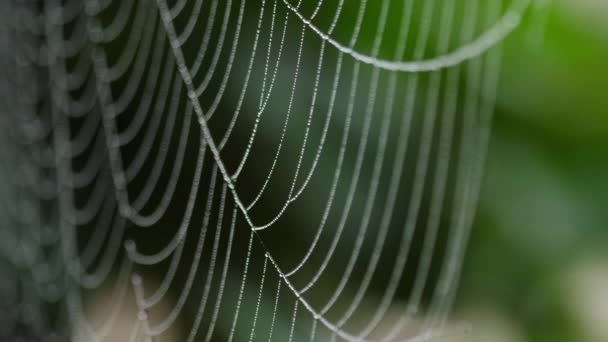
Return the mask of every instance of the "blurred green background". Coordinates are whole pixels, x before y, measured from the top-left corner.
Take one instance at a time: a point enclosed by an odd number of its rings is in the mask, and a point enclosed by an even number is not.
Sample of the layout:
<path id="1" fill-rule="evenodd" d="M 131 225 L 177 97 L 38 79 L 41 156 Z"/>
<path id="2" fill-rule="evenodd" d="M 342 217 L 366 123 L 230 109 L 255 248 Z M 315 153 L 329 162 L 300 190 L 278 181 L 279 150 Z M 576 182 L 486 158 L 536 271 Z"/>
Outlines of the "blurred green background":
<path id="1" fill-rule="evenodd" d="M 556 0 L 549 8 L 543 40 L 539 42 L 534 35 L 534 30 L 518 32 L 507 42 L 497 108 L 478 218 L 475 224 L 456 310 L 463 317 L 471 316 L 481 331 L 488 330 L 477 341 L 608 341 L 608 335 L 608 195 L 608 85 L 608 24 L 608 2 L 600 0 Z M 536 25 L 532 19 L 527 25 Z"/>

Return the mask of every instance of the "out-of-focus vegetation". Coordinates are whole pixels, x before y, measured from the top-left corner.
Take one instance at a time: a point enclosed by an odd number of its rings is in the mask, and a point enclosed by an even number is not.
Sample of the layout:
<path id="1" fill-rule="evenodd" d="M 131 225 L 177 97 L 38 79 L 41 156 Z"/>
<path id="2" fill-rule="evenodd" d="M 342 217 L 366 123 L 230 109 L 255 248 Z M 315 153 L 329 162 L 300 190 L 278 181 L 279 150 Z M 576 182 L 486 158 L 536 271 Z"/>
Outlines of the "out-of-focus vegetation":
<path id="1" fill-rule="evenodd" d="M 554 0 L 549 14 L 542 44 L 535 44 L 527 31 L 521 31 L 507 42 L 497 109 L 478 218 L 472 237 L 457 309 L 464 316 L 478 317 L 481 331 L 485 331 L 484 324 L 496 333 L 474 341 L 608 341 L 608 298 L 606 293 L 608 276 L 608 180 L 605 176 L 608 172 L 608 69 L 605 64 L 608 59 L 608 2 L 595 0 Z"/>

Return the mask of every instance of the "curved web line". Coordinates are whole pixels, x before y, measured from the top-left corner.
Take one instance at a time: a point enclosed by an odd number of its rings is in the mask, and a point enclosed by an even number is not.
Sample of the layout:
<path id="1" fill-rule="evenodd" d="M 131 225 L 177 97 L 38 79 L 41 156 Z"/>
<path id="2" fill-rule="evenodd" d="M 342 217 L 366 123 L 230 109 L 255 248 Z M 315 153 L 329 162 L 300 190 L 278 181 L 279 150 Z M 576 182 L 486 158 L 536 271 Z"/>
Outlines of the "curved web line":
<path id="1" fill-rule="evenodd" d="M 319 322 L 332 333 L 332 339 L 366 340 L 381 322 L 393 300 L 407 260 L 427 181 L 438 108 L 439 90 L 444 81 L 441 69 L 450 68 L 447 72 L 441 127 L 437 144 L 438 163 L 432 184 L 430 212 L 423 248 L 407 309 L 392 326 L 386 339 L 395 339 L 417 310 L 426 284 L 443 206 L 453 137 L 457 88 L 460 77 L 460 64 L 466 63 L 467 91 L 457 176 L 450 242 L 425 326 L 425 333 L 410 340 L 424 340 L 442 329 L 454 294 L 459 268 L 476 207 L 495 94 L 499 56 L 491 51 L 479 58 L 516 28 L 530 0 L 516 0 L 501 18 L 498 0 L 487 6 L 488 29 L 474 38 L 472 24 L 464 27 L 459 48 L 448 51 L 454 6 L 444 6 L 436 57 L 423 59 L 431 25 L 422 25 L 412 61 L 403 61 L 408 25 L 402 23 L 398 48 L 392 60 L 378 58 L 391 1 L 383 0 L 370 55 L 355 50 L 366 12 L 366 0 L 361 1 L 349 44 L 343 45 L 331 36 L 341 14 L 343 0 L 338 3 L 329 29 L 325 33 L 312 24 L 324 4 L 319 0 L 309 18 L 304 17 L 299 6 L 283 0 L 286 13 L 274 68 L 271 63 L 278 0 L 274 0 L 256 118 L 244 153 L 234 173 L 228 171 L 220 153 L 231 137 L 245 98 L 267 9 L 265 0 L 261 5 L 243 87 L 228 126 L 218 145 L 213 138 L 208 123 L 224 96 L 236 56 L 246 1 L 241 1 L 228 61 L 218 91 L 205 112 L 199 100 L 216 75 L 232 11 L 232 1 L 227 1 L 216 47 L 204 75 L 198 75 L 211 41 L 218 1 L 212 1 L 210 17 L 202 33 L 202 44 L 191 67 L 186 64 L 182 49 L 197 28 L 204 1 L 196 0 L 181 32 L 177 33 L 172 21 L 186 9 L 186 0 L 178 0 L 171 9 L 164 0 L 156 0 L 164 31 L 149 8 L 141 10 L 145 2 L 126 1 L 119 3 L 113 20 L 103 27 L 97 17 L 113 6 L 111 0 L 85 2 L 86 20 L 80 20 L 78 1 L 47 3 L 46 13 L 52 13 L 43 28 L 31 20 L 27 29 L 35 34 L 47 33 L 59 52 L 44 63 L 34 50 L 24 49 L 25 65 L 47 65 L 52 74 L 49 83 L 59 86 L 51 91 L 53 123 L 40 137 L 53 136 L 58 183 L 56 196 L 59 202 L 62 242 L 58 254 L 68 266 L 66 271 L 84 288 L 97 288 L 107 277 L 118 256 L 127 220 L 142 228 L 156 225 L 166 214 L 182 173 L 192 114 L 196 115 L 202 137 L 188 201 L 177 232 L 161 250 L 148 255 L 137 251 L 135 241 L 127 241 L 123 270 L 114 293 L 124 293 L 131 264 L 154 265 L 172 256 L 160 286 L 146 298 L 141 276 L 132 277 L 140 315 L 130 338 L 160 335 L 176 321 L 193 287 L 212 215 L 217 214 L 215 233 L 201 298 L 188 341 L 195 339 L 206 309 L 214 276 L 227 197 L 234 206 L 228 244 L 206 341 L 212 338 L 223 296 L 237 216 L 241 214 L 251 229 L 239 292 L 228 339 L 234 340 L 246 289 L 254 238 L 260 243 L 265 255 L 249 337 L 250 341 L 260 334 L 256 329 L 268 268 L 274 268 L 280 278 L 276 289 L 269 339 L 273 336 L 283 281 L 295 298 L 287 340 L 294 340 L 300 305 L 313 317 L 309 339 L 316 337 Z M 321 220 L 306 253 L 289 272 L 284 272 L 269 252 L 258 232 L 273 225 L 306 189 L 317 168 L 329 131 L 340 82 L 344 55 L 354 60 L 346 114 L 336 166 Z M 371 320 L 355 335 L 342 329 L 360 306 L 376 270 L 392 218 L 408 144 L 420 71 L 430 71 L 413 186 L 399 250 L 388 285 Z M 289 15 L 297 16 L 302 26 L 289 99 L 279 143 L 261 188 L 247 206 L 242 202 L 234 185 L 250 157 L 262 115 L 271 99 L 282 55 Z M 302 97 L 298 89 L 306 30 L 312 30 L 321 41 L 305 128 L 287 198 L 273 219 L 256 225 L 249 211 L 260 201 L 277 168 L 295 99 Z M 389 75 L 369 182 L 361 219 L 349 260 L 330 299 L 318 311 L 302 296 L 318 282 L 332 258 L 350 215 L 362 174 L 377 105 L 378 89 L 384 85 L 383 73 Z M 337 322 L 330 322 L 325 316 L 343 294 L 362 249 L 379 194 L 399 72 L 410 72 L 403 104 L 404 111 L 380 227 L 362 279 L 356 293 Z M 340 221 L 320 267 L 301 291 L 288 279 L 308 263 L 320 240 L 333 204 L 346 153 L 356 99 L 363 85 L 369 85 L 354 169 Z M 158 324 L 151 325 L 146 312 L 164 298 L 175 276 L 195 206 L 207 148 L 214 161 L 199 239 L 186 282 L 175 305 Z M 327 46 L 333 46 L 338 53 L 326 115 L 308 173 L 304 169 L 304 155 L 308 151 Z M 80 318 L 90 338 L 100 340 L 109 333 L 117 314 L 95 329 L 85 320 L 78 292 L 69 294 L 69 316 Z M 144 215 L 167 163 L 170 146 L 176 145 L 176 158 L 168 173 L 169 180 L 154 208 Z M 78 255 L 75 229 L 90 223 L 95 234 Z M 103 46 L 125 38 L 127 47 L 110 66 Z M 84 35 L 74 33 L 66 39 L 58 28 L 73 20 L 87 24 Z M 104 148 L 104 142 L 108 158 L 87 158 L 81 170 L 75 170 L 70 160 Z M 131 144 L 144 132 L 133 161 L 124 162 L 121 147 Z M 134 105 L 136 113 L 125 128 L 119 129 L 115 119 Z M 144 177 L 142 190 L 132 198 L 126 187 L 138 177 Z M 84 129 L 72 138 L 69 132 L 70 120 L 84 119 Z M 74 191 L 87 188 L 91 190 L 84 203 L 76 207 Z M 428 22 L 435 2 L 424 2 L 422 22 Z M 360 68 L 367 63 L 372 67 L 371 80 L 360 80 Z M 59 278 L 60 267 L 53 274 L 34 273 L 40 282 Z M 213 209 L 217 181 L 223 183 L 218 210 Z M 113 93 L 112 83 L 124 80 L 126 85 L 116 97 Z M 30 268 L 38 265 L 38 256 L 25 251 Z M 468 1 L 468 15 L 477 18 L 476 1 Z M 25 111 L 43 97 L 39 93 L 36 99 L 21 104 Z M 68 91 L 85 86 L 85 92 L 74 98 Z M 490 89 L 483 104 L 477 97 L 481 89 Z M 68 71 L 67 58 L 77 58 L 76 68 Z M 54 197 L 55 193 L 36 188 L 39 196 Z M 123 305 L 125 295 L 117 295 L 114 308 Z M 177 111 L 184 106 L 185 113 L 180 126 Z M 88 270 L 98 255 L 102 258 L 93 271 Z M 409 17 L 413 0 L 402 6 Z M 149 158 L 153 158 L 151 169 L 142 171 Z M 160 153 L 152 155 L 152 146 L 158 142 Z M 171 52 L 164 51 L 165 38 L 170 43 Z M 133 25 L 127 30 L 130 14 L 134 13 Z M 26 182 L 36 185 L 36 180 L 25 176 Z M 192 78 L 203 77 L 197 87 Z M 182 130 L 174 139 L 173 130 Z"/>

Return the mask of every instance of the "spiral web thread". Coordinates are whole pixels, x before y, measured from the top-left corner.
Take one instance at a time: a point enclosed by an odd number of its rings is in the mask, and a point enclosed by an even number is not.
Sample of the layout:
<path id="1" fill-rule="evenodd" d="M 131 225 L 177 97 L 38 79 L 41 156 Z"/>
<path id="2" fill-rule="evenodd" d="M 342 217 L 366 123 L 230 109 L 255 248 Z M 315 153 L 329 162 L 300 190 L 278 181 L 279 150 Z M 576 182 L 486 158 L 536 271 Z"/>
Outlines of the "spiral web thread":
<path id="1" fill-rule="evenodd" d="M 100 341 L 109 339 L 126 319 L 129 332 L 121 337 L 133 341 L 175 340 L 174 326 L 179 325 L 178 341 L 244 340 L 307 341 L 421 341 L 455 333 L 446 328 L 477 203 L 496 96 L 501 59 L 500 44 L 518 25 L 530 5 L 530 0 L 426 0 L 334 1 L 238 0 L 53 0 L 43 1 L 2 1 L 2 106 L 0 142 L 2 186 L 0 257 L 2 271 L 2 336 Z M 91 320 L 84 301 L 101 290 L 110 293 L 103 305 L 103 319 Z"/>

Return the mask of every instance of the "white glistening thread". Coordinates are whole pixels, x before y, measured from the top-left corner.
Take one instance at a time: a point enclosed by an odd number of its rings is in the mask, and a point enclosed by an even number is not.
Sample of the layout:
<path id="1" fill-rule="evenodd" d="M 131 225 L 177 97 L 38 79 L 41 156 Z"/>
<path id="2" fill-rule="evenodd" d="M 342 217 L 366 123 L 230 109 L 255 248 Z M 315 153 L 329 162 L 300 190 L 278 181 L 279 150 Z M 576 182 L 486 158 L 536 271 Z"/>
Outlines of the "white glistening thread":
<path id="1" fill-rule="evenodd" d="M 9 161 L 15 160 L 24 174 L 9 177 L 0 187 L 12 194 L 26 189 L 27 194 L 14 209 L 4 198 L 0 203 L 0 216 L 23 230 L 2 232 L 1 254 L 30 273 L 36 298 L 51 302 L 66 299 L 70 319 L 83 327 L 74 338 L 101 341 L 109 334 L 125 301 L 130 275 L 139 313 L 129 338 L 151 340 L 167 331 L 186 310 L 188 298 L 199 295 L 187 341 L 191 342 L 204 333 L 206 342 L 214 339 L 220 317 L 239 215 L 250 228 L 235 306 L 227 308 L 231 320 L 221 336 L 233 342 L 245 327 L 249 340 L 279 338 L 275 326 L 287 341 L 300 340 L 299 326 L 306 324 L 311 342 L 329 332 L 331 340 L 372 341 L 382 322 L 389 327 L 380 340 L 394 340 L 420 310 L 423 292 L 427 289 L 452 165 L 452 140 L 460 139 L 459 159 L 454 159 L 456 180 L 448 245 L 422 330 L 408 341 L 422 341 L 441 334 L 455 293 L 462 259 L 476 207 L 495 98 L 500 56 L 495 46 L 517 27 L 530 0 L 515 0 L 501 15 L 501 0 L 487 4 L 487 13 L 478 14 L 479 0 L 466 1 L 461 35 L 453 45 L 450 38 L 457 5 L 451 2 L 439 8 L 433 0 L 414 7 L 415 0 L 404 1 L 393 59 L 381 59 L 386 27 L 394 1 L 382 0 L 373 19 L 367 0 L 357 1 L 354 21 L 343 20 L 343 0 L 336 1 L 332 17 L 325 13 L 329 2 L 320 0 L 310 6 L 275 0 L 270 8 L 264 0 L 250 14 L 251 1 L 176 1 L 156 0 L 156 8 L 144 0 L 90 0 L 86 2 L 54 0 L 45 4 L 42 13 L 31 4 L 5 4 L 11 24 L 0 30 L 2 47 L 23 36 L 16 55 L 0 62 L 13 87 L 29 95 L 16 97 L 10 83 L 1 83 L 2 104 L 19 114 L 20 119 L 0 119 L 9 147 L 1 148 L 0 174 L 10 174 Z M 338 144 L 329 186 L 320 205 L 320 220 L 304 253 L 287 272 L 271 254 L 259 231 L 273 227 L 309 188 L 324 163 L 326 146 L 334 137 Z M 409 200 L 390 276 L 361 327 L 351 328 L 350 323 L 368 296 L 393 225 L 408 159 L 415 163 Z M 271 110 L 282 113 L 266 170 L 248 205 L 241 200 L 239 177 L 258 160 L 257 147 Z M 151 227 L 163 225 L 180 185 L 190 188 L 171 235 L 158 250 L 143 252 L 137 238 L 125 241 L 128 226 Z M 118 260 L 123 264 L 115 284 L 109 317 L 97 329 L 87 320 L 80 289 L 97 289 L 105 283 Z M 411 252 L 427 195 L 430 201 L 422 248 L 407 306 L 395 301 Z M 148 314 L 177 286 L 177 268 L 183 264 L 186 237 L 195 228 L 198 238 L 185 283 L 178 287 L 179 295 L 157 324 Z M 263 205 L 276 181 L 282 181 L 289 193 L 265 222 L 258 225 L 252 209 Z M 133 267 L 154 266 L 166 260 L 168 267 L 151 293 Z M 226 145 L 247 142 L 232 172 L 221 155 Z M 225 214 L 233 206 L 221 275 L 216 272 Z M 318 309 L 309 301 L 313 288 L 329 280 L 332 291 Z M 334 280 L 328 269 L 339 261 L 338 250 L 351 237 L 353 241 L 344 266 Z M 466 79 L 462 133 L 455 135 L 460 79 Z M 317 257 L 323 244 L 328 245 L 306 283 L 296 285 L 296 274 Z M 422 11 L 411 60 L 406 59 L 406 46 L 416 10 Z M 287 68 L 284 109 L 274 109 L 282 79 L 280 68 Z M 216 140 L 209 124 L 225 111 L 227 127 Z M 37 203 L 56 199 L 57 217 L 43 217 Z M 254 102 L 252 125 L 244 140 L 237 137 L 249 107 Z M 370 54 L 359 51 L 359 37 L 367 28 L 372 25 Z M 339 24 L 353 27 L 347 46 L 332 35 Z M 290 178 L 278 173 L 288 153 L 294 154 L 294 170 Z M 259 330 L 260 316 L 265 309 L 273 314 L 268 334 Z M 435 20 L 439 23 L 434 57 L 427 57 Z M 251 317 L 244 316 L 249 291 L 255 291 Z M 302 136 L 291 146 L 296 120 L 302 120 Z M 249 23 L 253 29 L 246 49 L 240 35 Z M 279 322 L 284 313 L 281 297 L 290 304 L 290 321 Z M 290 16 L 295 16 L 299 39 L 289 36 Z M 201 226 L 196 228 L 195 209 L 204 204 Z M 263 267 L 252 261 L 259 246 L 264 256 Z M 393 305 L 401 311 L 394 322 L 386 317 Z M 400 79 L 407 80 L 402 102 L 397 95 Z M 421 119 L 420 135 L 413 134 L 417 110 Z M 37 81 L 37 69 L 48 70 L 48 80 Z M 408 156 L 412 139 L 417 139 L 415 159 Z M 356 266 L 365 265 L 359 281 L 354 284 Z M 343 307 L 347 286 L 357 289 Z M 207 272 L 199 272 L 204 255 L 209 255 Z M 198 46 L 189 64 L 185 55 L 192 45 Z M 84 245 L 79 239 L 83 226 L 90 230 Z M 334 225 L 332 211 L 335 205 L 343 205 Z M 271 274 L 279 277 L 276 288 L 268 289 Z M 284 51 L 295 50 L 295 60 L 286 61 Z M 316 114 L 326 104 L 326 118 L 318 121 Z M 198 156 L 190 156 L 190 143 L 197 143 Z M 192 113 L 196 115 L 199 130 L 191 130 Z M 323 18 L 331 19 L 328 30 L 320 29 Z M 216 17 L 220 3 L 224 6 L 221 22 Z M 274 306 L 267 302 L 267 291 L 274 295 Z M 51 239 L 54 220 L 59 238 Z M 36 231 L 44 226 L 47 232 L 38 239 Z M 336 58 L 334 70 L 328 71 L 330 58 Z M 298 118 L 301 100 L 307 113 Z M 353 139 L 359 144 L 349 160 Z M 377 230 L 372 230 L 376 214 L 380 218 Z M 478 17 L 486 20 L 477 34 Z M 359 228 L 349 237 L 351 222 Z M 207 192 L 207 200 L 199 200 L 199 192 Z M 346 70 L 350 71 L 350 83 L 344 82 Z M 397 136 L 391 155 L 391 135 Z M 207 250 L 207 235 L 215 237 Z M 40 36 L 48 46 L 37 47 Z M 428 83 L 418 79 L 427 71 Z M 331 312 L 342 311 L 333 322 Z M 107 52 L 118 45 L 116 56 Z M 317 58 L 306 58 L 312 50 Z M 202 181 L 210 173 L 209 185 Z M 14 125 L 22 131 L 9 132 Z"/>

